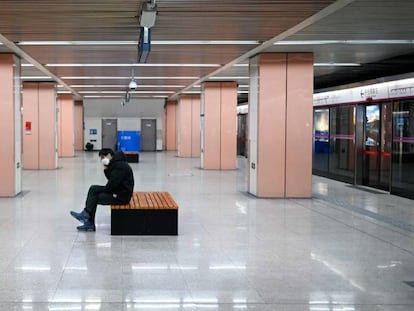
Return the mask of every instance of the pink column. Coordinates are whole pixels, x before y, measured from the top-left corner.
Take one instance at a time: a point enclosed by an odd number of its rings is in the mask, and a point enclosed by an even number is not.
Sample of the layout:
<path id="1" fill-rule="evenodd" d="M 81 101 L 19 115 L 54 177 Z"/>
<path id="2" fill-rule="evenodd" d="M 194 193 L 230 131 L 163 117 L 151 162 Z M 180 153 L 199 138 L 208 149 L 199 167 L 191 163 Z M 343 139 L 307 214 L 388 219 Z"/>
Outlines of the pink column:
<path id="1" fill-rule="evenodd" d="M 84 129 L 83 106 L 83 102 L 81 101 L 75 101 L 74 112 L 75 136 L 75 151 L 80 151 L 84 150 Z"/>
<path id="2" fill-rule="evenodd" d="M 200 96 L 181 96 L 178 106 L 177 131 L 177 146 L 178 156 L 185 157 L 200 157 Z"/>
<path id="3" fill-rule="evenodd" d="M 22 156 L 24 169 L 53 169 L 57 168 L 57 156 L 56 151 L 57 147 L 56 110 L 56 92 L 54 83 L 24 82 L 23 87 L 23 152 Z"/>
<path id="4" fill-rule="evenodd" d="M 72 95 L 60 95 L 58 99 L 59 105 L 59 157 L 74 157 L 74 103 Z"/>
<path id="5" fill-rule="evenodd" d="M 166 120 L 165 132 L 166 142 L 166 150 L 168 151 L 177 150 L 177 124 L 176 120 L 177 108 L 177 102 L 173 101 L 167 101 L 165 110 L 166 114 L 165 118 Z"/>
<path id="6" fill-rule="evenodd" d="M 204 117 L 204 123 L 202 131 L 203 139 L 202 168 L 207 169 L 235 169 L 237 156 L 237 135 L 236 131 L 237 127 L 237 82 L 208 82 L 204 84 L 204 95 L 203 102 L 204 112 L 202 113 Z"/>
<path id="7" fill-rule="evenodd" d="M 192 96 L 192 103 L 191 124 L 191 157 L 200 157 L 201 152 L 201 148 L 200 135 L 201 135 L 200 128 L 200 103 L 201 101 L 200 96 Z"/>
<path id="8" fill-rule="evenodd" d="M 314 75 L 313 68 L 313 53 L 289 53 L 287 59 L 287 86 L 286 139 L 286 197 L 301 197 L 310 198 L 312 195 L 312 145 L 313 111 L 313 79 Z"/>
<path id="9" fill-rule="evenodd" d="M 1 136 L 0 169 L 1 174 L 0 183 L 0 197 L 11 197 L 16 195 L 21 192 L 21 110 L 20 67 L 20 60 L 15 55 L 9 54 L 0 54 L 0 130 Z"/>
<path id="10" fill-rule="evenodd" d="M 313 53 L 271 53 L 258 55 L 250 60 L 249 123 L 249 192 L 259 197 L 311 197 L 312 157 L 312 105 L 313 83 Z"/>

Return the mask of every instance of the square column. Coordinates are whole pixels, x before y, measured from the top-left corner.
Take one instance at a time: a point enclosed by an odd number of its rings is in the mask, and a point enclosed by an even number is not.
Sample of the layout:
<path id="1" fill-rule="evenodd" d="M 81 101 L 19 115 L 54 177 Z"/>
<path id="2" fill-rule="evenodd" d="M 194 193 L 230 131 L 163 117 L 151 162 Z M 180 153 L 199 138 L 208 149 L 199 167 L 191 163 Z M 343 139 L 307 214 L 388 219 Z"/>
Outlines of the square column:
<path id="1" fill-rule="evenodd" d="M 75 153 L 74 150 L 75 137 L 74 124 L 74 101 L 72 95 L 59 95 L 58 99 L 59 109 L 59 157 L 73 157 Z"/>
<path id="2" fill-rule="evenodd" d="M 22 157 L 24 169 L 56 169 L 58 165 L 57 156 L 57 144 L 56 91 L 54 83 L 46 82 L 39 83 L 35 82 L 23 82 L 23 153 Z"/>
<path id="3" fill-rule="evenodd" d="M 22 183 L 21 180 L 21 97 L 20 71 L 20 59 L 12 54 L 0 54 L 0 132 L 2 136 L 1 140 L 0 165 L 1 176 L 0 181 L 0 197 L 12 197 L 21 192 Z"/>
<path id="4" fill-rule="evenodd" d="M 201 107 L 201 115 L 203 120 L 201 130 L 202 139 L 201 154 L 201 167 L 205 169 L 236 169 L 237 155 L 237 82 L 207 82 L 203 84 L 203 95 Z"/>
<path id="5" fill-rule="evenodd" d="M 177 146 L 178 156 L 183 157 L 200 157 L 200 96 L 182 96 L 179 101 L 178 107 L 177 130 Z"/>
<path id="6" fill-rule="evenodd" d="M 80 151 L 84 150 L 84 111 L 83 102 L 81 101 L 75 101 L 74 112 L 74 118 L 75 130 L 74 128 L 75 136 L 74 138 L 75 142 L 75 151 Z"/>
<path id="7" fill-rule="evenodd" d="M 258 55 L 250 60 L 249 126 L 249 172 L 248 191 L 259 197 L 294 198 L 310 198 L 312 194 L 312 129 L 313 115 L 312 111 L 313 101 L 313 53 L 269 53 Z"/>
<path id="8" fill-rule="evenodd" d="M 166 102 L 165 111 L 165 130 L 166 150 L 169 151 L 177 150 L 177 115 L 177 102 L 175 101 L 168 101 Z"/>

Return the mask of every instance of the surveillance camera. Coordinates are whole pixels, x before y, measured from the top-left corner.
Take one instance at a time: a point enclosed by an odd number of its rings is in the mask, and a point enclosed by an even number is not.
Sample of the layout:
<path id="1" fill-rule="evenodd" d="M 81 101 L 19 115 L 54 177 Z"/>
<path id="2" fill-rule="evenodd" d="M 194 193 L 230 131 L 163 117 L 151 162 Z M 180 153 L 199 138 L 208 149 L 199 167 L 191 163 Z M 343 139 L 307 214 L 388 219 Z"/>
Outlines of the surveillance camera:
<path id="1" fill-rule="evenodd" d="M 131 80 L 129 84 L 129 89 L 131 90 L 135 90 L 137 88 L 137 84 L 135 80 Z"/>
<path id="2" fill-rule="evenodd" d="M 129 103 L 131 96 L 131 94 L 127 91 L 125 94 L 124 98 L 124 102 L 127 103 Z"/>

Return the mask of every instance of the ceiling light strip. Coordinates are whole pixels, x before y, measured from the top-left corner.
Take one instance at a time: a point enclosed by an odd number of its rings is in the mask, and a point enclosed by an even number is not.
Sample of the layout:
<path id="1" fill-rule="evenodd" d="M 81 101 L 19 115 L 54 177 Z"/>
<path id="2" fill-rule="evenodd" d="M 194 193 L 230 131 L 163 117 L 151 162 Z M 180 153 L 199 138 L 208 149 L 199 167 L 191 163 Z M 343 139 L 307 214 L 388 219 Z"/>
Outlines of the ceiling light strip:
<path id="1" fill-rule="evenodd" d="M 85 98 L 120 98 L 118 99 L 124 98 L 124 96 L 116 95 L 86 95 L 82 97 Z M 136 94 L 132 100 L 134 99 L 141 98 L 168 98 L 168 95 L 144 95 Z"/>
<path id="2" fill-rule="evenodd" d="M 63 76 L 60 78 L 64 79 L 81 80 L 86 80 L 91 79 L 89 80 L 97 79 L 108 80 L 115 79 L 113 80 L 122 79 L 131 79 L 131 76 L 120 77 L 108 76 Z M 182 76 L 162 77 L 140 77 L 134 76 L 134 79 L 139 80 L 160 80 L 164 79 L 175 80 L 181 80 L 179 79 L 189 80 L 200 79 L 200 77 L 194 76 Z"/>
<path id="3" fill-rule="evenodd" d="M 126 64 L 110 64 L 106 63 L 100 64 L 88 63 L 90 64 L 70 63 L 60 63 L 62 64 L 55 63 L 51 63 L 49 64 L 45 64 L 46 67 L 219 67 L 222 65 L 220 64 L 178 64 L 180 63 L 175 64 L 169 63 L 170 64 L 152 63 L 148 63 Z"/>
<path id="4" fill-rule="evenodd" d="M 314 63 L 314 66 L 317 67 L 342 67 L 340 66 L 344 67 L 361 66 L 361 64 L 357 63 Z"/>
<path id="5" fill-rule="evenodd" d="M 46 80 L 50 80 L 53 78 L 50 76 L 21 76 L 20 79 L 23 80 L 40 80 L 44 79 Z"/>
<path id="6" fill-rule="evenodd" d="M 387 44 L 385 45 L 392 44 L 414 44 L 414 40 L 296 40 L 287 40 L 285 41 L 279 41 L 274 43 L 275 46 L 282 45 L 322 45 L 335 44 L 358 45 L 366 45 Z"/>
<path id="7" fill-rule="evenodd" d="M 80 94 L 123 94 L 126 92 L 122 91 L 79 91 Z M 171 91 L 129 91 L 129 93 L 134 94 L 172 94 L 175 92 Z"/>
<path id="8" fill-rule="evenodd" d="M 16 44 L 19 46 L 71 46 L 108 45 L 112 46 L 117 45 L 131 45 L 135 46 L 138 45 L 138 41 L 21 41 Z M 156 40 L 151 42 L 152 45 L 257 45 L 261 43 L 259 41 L 251 40 L 175 40 L 160 40 L 158 41 Z"/>
<path id="9" fill-rule="evenodd" d="M 79 84 L 75 85 L 70 85 L 71 87 L 76 88 L 92 88 L 96 87 L 103 88 L 125 88 L 125 85 L 86 85 Z M 186 86 L 184 85 L 148 85 L 138 84 L 137 87 L 140 88 L 181 88 Z"/>

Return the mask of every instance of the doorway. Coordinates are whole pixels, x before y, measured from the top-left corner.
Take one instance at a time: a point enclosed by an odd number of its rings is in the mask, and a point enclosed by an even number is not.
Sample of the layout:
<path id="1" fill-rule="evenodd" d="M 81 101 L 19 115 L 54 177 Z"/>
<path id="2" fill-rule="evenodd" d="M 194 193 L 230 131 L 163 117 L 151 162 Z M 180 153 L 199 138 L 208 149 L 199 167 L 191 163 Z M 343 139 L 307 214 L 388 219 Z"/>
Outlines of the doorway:
<path id="1" fill-rule="evenodd" d="M 110 148 L 114 150 L 117 150 L 117 119 L 102 119 L 102 148 Z"/>
<path id="2" fill-rule="evenodd" d="M 366 105 L 364 109 L 364 117 L 361 162 L 362 169 L 358 170 L 362 175 L 361 177 L 362 185 L 388 191 L 390 191 L 392 140 L 392 118 L 391 103 L 383 103 L 379 104 Z"/>
<path id="3" fill-rule="evenodd" d="M 141 151 L 156 151 L 156 120 L 154 119 L 142 119 L 141 122 Z"/>

